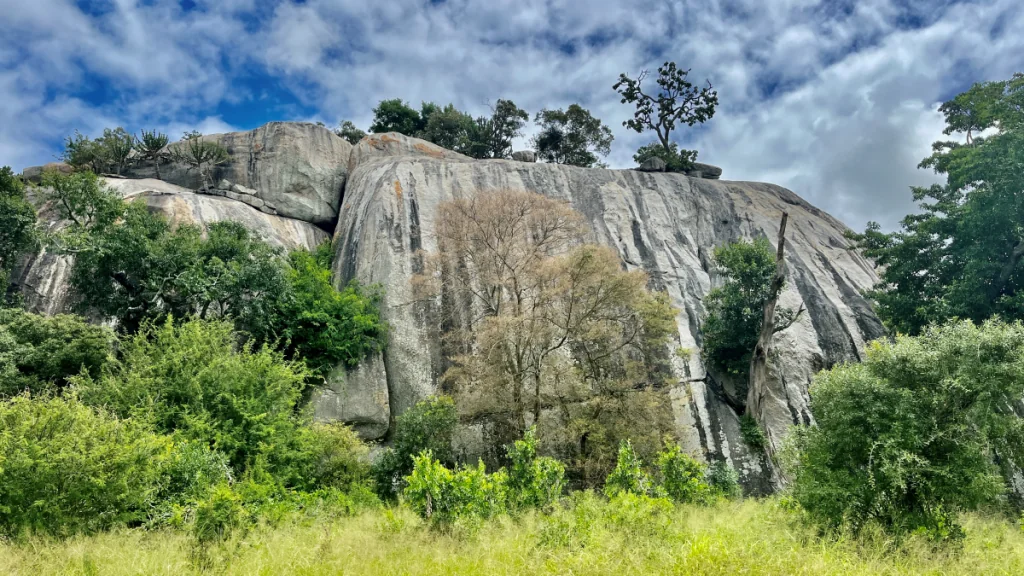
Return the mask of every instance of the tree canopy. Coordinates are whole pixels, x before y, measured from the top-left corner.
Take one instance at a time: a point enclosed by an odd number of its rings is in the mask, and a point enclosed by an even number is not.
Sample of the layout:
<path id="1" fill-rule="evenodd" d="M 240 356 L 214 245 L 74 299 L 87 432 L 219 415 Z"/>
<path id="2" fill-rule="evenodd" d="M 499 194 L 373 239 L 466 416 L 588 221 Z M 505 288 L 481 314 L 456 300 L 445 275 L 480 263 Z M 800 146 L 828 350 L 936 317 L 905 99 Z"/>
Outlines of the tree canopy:
<path id="1" fill-rule="evenodd" d="M 947 177 L 947 184 L 913 188 L 913 196 L 922 211 L 905 217 L 898 232 L 884 233 L 877 223 L 870 223 L 864 233 L 850 235 L 861 249 L 880 266 L 881 283 L 869 294 L 876 301 L 878 314 L 889 329 L 910 334 L 919 333 L 927 324 L 957 317 L 981 321 L 995 314 L 1007 319 L 1024 319 L 1024 268 L 1019 265 L 1024 252 L 1024 170 L 1019 169 L 1024 162 L 1024 74 L 1016 74 L 1010 80 L 977 84 L 939 108 L 946 118 L 946 134 L 962 134 L 965 141 L 938 141 L 933 146 L 933 153 L 919 164 Z"/>
<path id="2" fill-rule="evenodd" d="M 603 166 L 598 160 L 597 154 L 605 156 L 609 153 L 613 137 L 610 129 L 588 111 L 577 104 L 572 104 L 565 110 L 543 110 L 536 115 L 535 121 L 540 128 L 540 133 L 533 138 L 531 143 L 540 158 L 548 162 L 586 167 Z"/>
<path id="3" fill-rule="evenodd" d="M 24 187 L 20 179 L 16 177 L 10 167 L 5 166 L 0 169 L 0 303 L 4 298 L 7 290 L 9 275 L 20 256 L 34 246 L 37 238 L 36 229 L 36 212 L 25 196 Z"/>

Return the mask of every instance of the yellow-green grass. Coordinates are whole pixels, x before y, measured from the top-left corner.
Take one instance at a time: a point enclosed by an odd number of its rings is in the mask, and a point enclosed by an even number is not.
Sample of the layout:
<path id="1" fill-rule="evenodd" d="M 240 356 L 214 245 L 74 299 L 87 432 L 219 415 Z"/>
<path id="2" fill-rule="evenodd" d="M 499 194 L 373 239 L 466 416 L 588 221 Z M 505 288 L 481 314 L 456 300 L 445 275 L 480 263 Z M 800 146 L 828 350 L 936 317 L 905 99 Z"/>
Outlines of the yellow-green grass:
<path id="1" fill-rule="evenodd" d="M 15 576 L 64 575 L 181 575 L 206 573 L 240 575 L 448 575 L 559 574 L 624 576 L 636 574 L 741 574 L 758 575 L 833 574 L 846 576 L 886 574 L 1024 574 L 1024 532 L 1013 523 L 995 517 L 969 516 L 965 519 L 967 538 L 959 549 L 935 549 L 924 540 L 912 539 L 895 549 L 880 538 L 855 541 L 817 538 L 773 502 L 744 501 L 707 508 L 680 507 L 663 521 L 642 519 L 616 526 L 600 514 L 587 544 L 551 545 L 549 535 L 565 527 L 544 516 L 531 514 L 518 519 L 504 518 L 487 522 L 473 534 L 442 535 L 430 531 L 405 509 L 392 512 L 373 510 L 354 517 L 262 527 L 201 554 L 185 532 L 125 530 L 61 541 L 31 539 L 0 544 L 0 574 Z"/>

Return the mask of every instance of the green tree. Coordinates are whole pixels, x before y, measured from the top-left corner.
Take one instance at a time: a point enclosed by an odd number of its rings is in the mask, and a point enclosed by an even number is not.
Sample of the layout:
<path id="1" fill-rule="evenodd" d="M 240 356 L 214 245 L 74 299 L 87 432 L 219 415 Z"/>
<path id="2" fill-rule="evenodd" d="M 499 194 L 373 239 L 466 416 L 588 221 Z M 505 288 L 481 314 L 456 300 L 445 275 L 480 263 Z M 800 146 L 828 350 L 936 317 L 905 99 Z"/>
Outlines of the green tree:
<path id="1" fill-rule="evenodd" d="M 469 115 L 455 108 L 453 104 L 449 104 L 442 109 L 440 108 L 431 112 L 420 135 L 424 139 L 450 150 L 469 155 L 472 153 L 476 134 L 475 120 Z"/>
<path id="2" fill-rule="evenodd" d="M 76 130 L 74 136 L 68 136 L 65 140 L 65 148 L 60 157 L 63 161 L 77 170 L 89 170 L 95 173 L 106 172 L 107 162 L 100 144 L 86 136 Z"/>
<path id="3" fill-rule="evenodd" d="M 10 167 L 4 166 L 0 171 L 0 301 L 2 301 L 7 290 L 10 273 L 16 264 L 20 256 L 35 246 L 37 239 L 36 228 L 36 212 L 25 196 L 23 183 L 13 172 Z"/>
<path id="4" fill-rule="evenodd" d="M 634 118 L 623 122 L 623 126 L 640 133 L 646 130 L 654 130 L 665 154 L 672 158 L 677 158 L 686 165 L 696 158 L 696 152 L 673 150 L 671 136 L 678 124 L 694 125 L 709 120 L 714 114 L 718 101 L 717 93 L 708 81 L 706 87 L 699 87 L 686 80 L 690 70 L 680 70 L 674 62 L 665 62 L 658 70 L 657 89 L 649 94 L 643 91 L 642 83 L 648 75 L 648 70 L 641 71 L 635 81 L 623 73 L 612 87 L 622 96 L 621 103 L 635 104 Z"/>
<path id="5" fill-rule="evenodd" d="M 159 485 L 161 462 L 169 451 L 170 440 L 152 433 L 139 421 L 119 419 L 102 410 L 93 409 L 73 397 L 33 398 L 23 395 L 0 402 L 0 531 L 10 537 L 26 531 L 62 536 L 99 531 L 111 527 L 145 520 Z"/>
<path id="6" fill-rule="evenodd" d="M 370 133 L 377 133 L 396 132 L 410 136 L 416 137 L 423 127 L 420 113 L 408 105 L 400 99 L 381 100 L 381 102 L 373 110 L 374 117 L 369 129 Z"/>
<path id="7" fill-rule="evenodd" d="M 667 149 L 659 143 L 653 143 L 640 147 L 634 155 L 634 160 L 638 166 L 643 165 L 648 160 L 652 158 L 659 158 L 665 161 L 667 172 L 684 172 L 691 167 L 697 156 L 696 150 L 680 150 L 677 144 L 672 142 Z"/>
<path id="8" fill-rule="evenodd" d="M 831 530 L 846 525 L 856 531 L 872 521 L 899 535 L 922 527 L 938 537 L 962 535 L 957 520 L 959 513 L 997 502 L 1007 489 L 1002 475 L 1015 472 L 1024 461 L 1024 421 L 1014 411 L 1024 393 L 1024 326 L 1018 323 L 960 321 L 926 328 L 919 337 L 904 336 L 870 343 L 864 363 L 843 365 L 817 374 L 810 389 L 811 405 L 818 426 L 797 429 L 793 495 L 814 521 Z"/>
<path id="9" fill-rule="evenodd" d="M 512 151 L 512 140 L 517 137 L 522 136 L 522 131 L 529 119 L 529 114 L 524 110 L 519 108 L 510 100 L 499 99 L 493 108 L 490 118 L 482 118 L 478 120 L 478 140 L 482 138 L 482 142 L 486 143 L 486 157 L 495 158 L 510 158 Z M 479 144 L 472 149 L 478 153 L 482 150 Z"/>
<path id="10" fill-rule="evenodd" d="M 610 129 L 588 111 L 577 104 L 572 104 L 565 110 L 543 110 L 536 115 L 535 122 L 540 126 L 540 132 L 530 142 L 541 158 L 548 162 L 586 167 L 601 166 L 595 152 L 607 157 L 613 137 Z"/>
<path id="11" fill-rule="evenodd" d="M 132 161 L 132 153 L 135 148 L 136 141 L 134 135 L 128 132 L 123 128 L 119 127 L 115 129 L 104 129 L 102 136 L 96 139 L 95 143 L 99 148 L 100 153 L 106 164 L 116 174 L 120 176 Z"/>
<path id="12" fill-rule="evenodd" d="M 152 162 L 156 172 L 156 178 L 160 180 L 160 163 L 167 158 L 168 154 L 165 150 L 169 140 L 167 135 L 157 132 L 156 130 L 150 131 L 142 130 L 142 137 L 136 140 L 135 145 L 135 150 L 141 159 Z"/>
<path id="13" fill-rule="evenodd" d="M 921 212 L 905 217 L 898 232 L 883 233 L 877 223 L 869 223 L 864 234 L 850 234 L 859 248 L 879 265 L 880 282 L 869 295 L 874 299 L 879 316 L 890 330 L 915 335 L 930 323 L 953 318 L 968 318 L 978 322 L 995 314 L 1007 319 L 1024 319 L 1024 267 L 1019 265 L 1024 253 L 1024 171 L 1019 168 L 1024 160 L 1024 74 L 1016 74 L 1010 80 L 978 84 L 939 107 L 946 120 L 945 134 L 964 134 L 965 142 L 941 141 L 933 144 L 933 154 L 921 162 L 920 167 L 930 168 L 947 177 L 947 184 L 913 189 L 913 197 L 919 204 Z"/>
<path id="14" fill-rule="evenodd" d="M 356 126 L 351 120 L 344 120 L 339 125 L 338 129 L 335 130 L 335 134 L 352 144 L 355 145 L 366 136 L 366 132 L 356 127 Z"/>
<path id="15" fill-rule="evenodd" d="M 451 467 L 455 464 L 452 442 L 458 420 L 458 413 L 453 400 L 445 396 L 436 396 L 420 402 L 397 418 L 391 446 L 383 452 L 375 463 L 373 471 L 378 494 L 385 499 L 393 499 L 402 491 L 404 480 L 413 470 L 413 458 L 423 452 L 428 450 L 442 465 Z"/>
<path id="16" fill-rule="evenodd" d="M 14 396 L 28 389 L 33 394 L 53 392 L 64 388 L 70 378 L 83 372 L 96 376 L 112 355 L 115 339 L 109 328 L 90 324 L 80 317 L 68 315 L 42 316 L 15 309 L 2 309 L 0 313 L 0 363 L 7 367 L 0 370 L 0 396 Z"/>
<path id="17" fill-rule="evenodd" d="M 203 191 L 208 191 L 208 182 L 212 168 L 230 161 L 230 154 L 217 142 L 205 139 L 202 134 L 197 131 L 185 133 L 180 142 L 171 147 L 170 156 L 173 161 L 184 164 L 190 169 L 195 169 L 199 173 Z"/>

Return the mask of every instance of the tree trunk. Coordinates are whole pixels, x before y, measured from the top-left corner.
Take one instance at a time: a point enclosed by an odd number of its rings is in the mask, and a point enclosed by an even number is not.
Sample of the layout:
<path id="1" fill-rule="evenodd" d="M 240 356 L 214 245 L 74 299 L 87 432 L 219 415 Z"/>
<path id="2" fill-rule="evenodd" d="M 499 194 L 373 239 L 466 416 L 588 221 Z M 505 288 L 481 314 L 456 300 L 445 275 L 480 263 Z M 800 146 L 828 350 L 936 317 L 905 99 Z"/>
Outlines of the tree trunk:
<path id="1" fill-rule="evenodd" d="M 776 306 L 785 281 L 784 266 L 785 233 L 789 214 L 783 211 L 778 238 L 776 270 L 771 283 L 769 296 L 764 305 L 762 327 L 751 358 L 748 394 L 746 404 L 746 414 L 753 417 L 765 435 L 765 451 L 772 468 L 773 478 L 782 483 L 786 482 L 776 462 L 776 456 L 780 448 L 781 440 L 767 424 L 767 415 L 765 411 L 769 400 L 778 394 L 769 387 L 768 361 L 770 356 Z"/>

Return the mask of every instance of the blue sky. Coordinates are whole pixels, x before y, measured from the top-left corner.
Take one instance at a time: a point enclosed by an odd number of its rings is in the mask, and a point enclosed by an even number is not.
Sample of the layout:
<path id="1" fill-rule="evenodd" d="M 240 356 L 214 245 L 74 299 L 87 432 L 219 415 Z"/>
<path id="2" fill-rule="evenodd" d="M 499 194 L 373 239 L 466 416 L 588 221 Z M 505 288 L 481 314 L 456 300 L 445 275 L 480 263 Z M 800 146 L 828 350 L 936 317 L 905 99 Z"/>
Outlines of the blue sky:
<path id="1" fill-rule="evenodd" d="M 616 136 L 608 162 L 613 167 L 631 167 L 631 153 L 654 138 L 629 132 L 620 125 L 631 114 L 610 88 L 620 72 L 635 73 L 670 59 L 691 69 L 694 79 L 709 78 L 719 91 L 721 106 L 706 126 L 678 133 L 680 144 L 699 149 L 701 160 L 722 166 L 727 179 L 761 180 L 784 185 L 858 229 L 872 218 L 891 228 L 912 206 L 907 186 L 935 182 L 935 176 L 915 168 L 943 127 L 937 104 L 977 81 L 1007 78 L 1024 67 L 1024 4 L 1018 0 L 953 1 L 941 0 L 588 0 L 317 0 L 275 2 L 255 0 L 0 0 L 5 20 L 0 47 L 0 163 L 19 169 L 53 160 L 64 137 L 77 129 L 94 136 L 105 127 L 158 128 L 174 136 L 191 129 L 213 132 L 252 128 L 271 120 L 312 120 L 332 125 L 349 118 L 365 129 L 377 101 L 388 98 L 449 103 L 479 115 L 497 98 L 509 98 L 532 113 L 580 102 L 611 126 Z"/>

